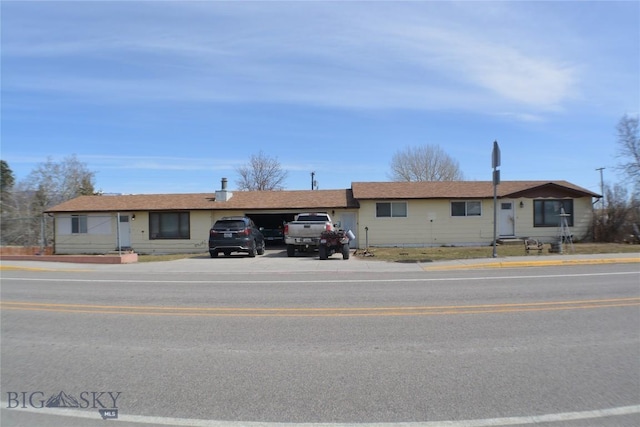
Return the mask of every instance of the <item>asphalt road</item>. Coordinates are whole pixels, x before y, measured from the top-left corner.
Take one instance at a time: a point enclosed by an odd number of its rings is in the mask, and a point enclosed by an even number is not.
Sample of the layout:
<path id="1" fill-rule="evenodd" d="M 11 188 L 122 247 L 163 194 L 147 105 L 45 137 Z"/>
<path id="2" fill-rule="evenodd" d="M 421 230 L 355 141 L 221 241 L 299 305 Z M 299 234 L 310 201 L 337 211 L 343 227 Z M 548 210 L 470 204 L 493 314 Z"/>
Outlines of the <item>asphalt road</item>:
<path id="1" fill-rule="evenodd" d="M 415 265 L 365 268 L 355 260 L 323 263 L 327 270 L 255 269 L 263 260 L 236 259 L 220 262 L 203 258 L 172 264 L 87 267 L 58 265 L 44 269 L 26 268 L 2 272 L 1 379 L 1 426 L 58 426 L 105 425 L 98 410 L 118 409 L 119 425 L 272 425 L 292 423 L 395 425 L 400 422 L 434 426 L 450 420 L 450 426 L 525 424 L 588 426 L 640 425 L 640 271 L 635 264 L 440 271 L 428 271 Z M 80 406 L 79 410 L 42 407 L 51 396 L 62 406 Z M 312 265 L 315 261 L 302 258 L 282 262 Z"/>

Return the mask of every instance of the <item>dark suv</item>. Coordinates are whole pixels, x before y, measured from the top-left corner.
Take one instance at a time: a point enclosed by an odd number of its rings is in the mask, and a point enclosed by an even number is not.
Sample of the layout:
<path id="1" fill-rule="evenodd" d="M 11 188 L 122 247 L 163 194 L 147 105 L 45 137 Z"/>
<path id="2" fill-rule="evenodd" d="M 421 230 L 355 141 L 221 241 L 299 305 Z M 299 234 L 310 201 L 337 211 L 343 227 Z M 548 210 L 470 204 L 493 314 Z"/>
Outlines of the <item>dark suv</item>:
<path id="1" fill-rule="evenodd" d="M 262 234 L 251 219 L 246 217 L 224 217 L 217 221 L 210 231 L 209 240 L 209 252 L 212 258 L 217 257 L 219 252 L 223 252 L 227 256 L 234 252 L 246 252 L 249 257 L 253 257 L 264 254 L 265 247 L 264 238 Z"/>

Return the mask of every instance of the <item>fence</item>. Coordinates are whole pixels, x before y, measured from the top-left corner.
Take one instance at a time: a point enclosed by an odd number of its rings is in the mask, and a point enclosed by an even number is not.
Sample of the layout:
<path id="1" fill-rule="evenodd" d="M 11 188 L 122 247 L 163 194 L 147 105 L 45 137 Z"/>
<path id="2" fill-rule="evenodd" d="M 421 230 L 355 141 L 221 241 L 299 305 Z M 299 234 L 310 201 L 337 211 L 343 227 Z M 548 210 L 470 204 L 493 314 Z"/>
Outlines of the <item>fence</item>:
<path id="1" fill-rule="evenodd" d="M 53 218 L 47 215 L 31 216 L 15 216 L 3 215 L 0 225 L 0 245 L 3 249 L 3 253 L 6 255 L 10 252 L 20 251 L 20 254 L 32 254 L 33 251 L 40 252 L 44 252 L 45 248 L 53 245 Z"/>
<path id="2" fill-rule="evenodd" d="M 53 247 L 49 246 L 45 247 L 35 246 L 0 246 L 0 256 L 13 255 L 53 255 Z"/>

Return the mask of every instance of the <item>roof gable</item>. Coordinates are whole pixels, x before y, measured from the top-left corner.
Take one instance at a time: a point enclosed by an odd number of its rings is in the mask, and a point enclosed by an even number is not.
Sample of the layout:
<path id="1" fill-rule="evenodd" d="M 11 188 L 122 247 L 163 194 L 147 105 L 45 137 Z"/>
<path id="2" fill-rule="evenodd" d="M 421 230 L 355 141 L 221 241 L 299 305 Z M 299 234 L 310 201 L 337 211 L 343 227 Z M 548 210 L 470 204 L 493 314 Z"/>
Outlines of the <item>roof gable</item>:
<path id="1" fill-rule="evenodd" d="M 581 197 L 590 196 L 599 198 L 601 196 L 588 190 L 578 187 L 566 182 L 563 184 L 555 182 L 549 182 L 545 184 L 521 190 L 518 190 L 504 196 L 516 198 L 517 197 L 537 198 L 548 197 L 558 198 L 573 197 Z"/>

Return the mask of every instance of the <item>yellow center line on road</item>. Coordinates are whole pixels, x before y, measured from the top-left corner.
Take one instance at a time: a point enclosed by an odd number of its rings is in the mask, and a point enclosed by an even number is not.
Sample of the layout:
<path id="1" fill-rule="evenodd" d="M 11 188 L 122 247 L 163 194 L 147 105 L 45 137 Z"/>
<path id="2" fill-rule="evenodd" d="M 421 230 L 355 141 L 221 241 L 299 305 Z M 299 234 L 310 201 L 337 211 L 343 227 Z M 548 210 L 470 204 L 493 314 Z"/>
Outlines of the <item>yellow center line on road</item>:
<path id="1" fill-rule="evenodd" d="M 278 308 L 204 307 L 146 306 L 128 306 L 23 302 L 19 301 L 0 301 L 0 310 L 41 311 L 63 313 L 107 314 L 163 316 L 241 317 L 350 317 L 417 316 L 429 316 L 440 315 L 506 313 L 587 309 L 640 306 L 640 297 L 591 300 L 541 302 L 474 305 L 438 306 L 348 307 L 282 307 Z"/>

